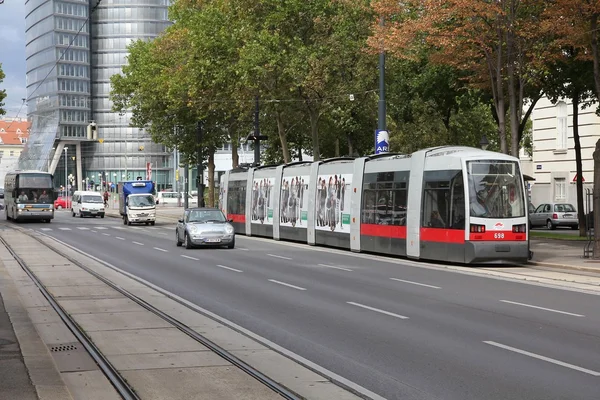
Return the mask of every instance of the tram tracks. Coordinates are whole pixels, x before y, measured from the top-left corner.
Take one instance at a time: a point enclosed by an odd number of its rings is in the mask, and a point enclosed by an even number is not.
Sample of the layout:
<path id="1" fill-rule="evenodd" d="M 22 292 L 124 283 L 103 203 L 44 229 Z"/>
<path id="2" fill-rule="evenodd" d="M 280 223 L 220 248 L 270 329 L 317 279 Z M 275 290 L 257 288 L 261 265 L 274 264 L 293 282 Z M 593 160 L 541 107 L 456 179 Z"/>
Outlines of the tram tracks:
<path id="1" fill-rule="evenodd" d="M 260 382 L 284 398 L 290 400 L 299 400 L 303 398 L 267 376 L 231 353 L 199 333 L 130 292 L 115 284 L 98 273 L 62 251 L 52 247 L 51 250 L 104 283 L 124 296 L 165 321 L 225 360 Z M 140 399 L 134 388 L 130 386 L 124 378 L 102 353 L 87 334 L 61 306 L 27 264 L 4 238 L 0 237 L 0 242 L 5 246 L 12 256 L 31 279 L 68 328 L 80 342 L 121 397 L 126 400 L 136 400 Z M 43 246 L 48 247 L 38 236 L 27 235 Z M 173 300 L 186 307 L 188 306 L 174 298 Z"/>

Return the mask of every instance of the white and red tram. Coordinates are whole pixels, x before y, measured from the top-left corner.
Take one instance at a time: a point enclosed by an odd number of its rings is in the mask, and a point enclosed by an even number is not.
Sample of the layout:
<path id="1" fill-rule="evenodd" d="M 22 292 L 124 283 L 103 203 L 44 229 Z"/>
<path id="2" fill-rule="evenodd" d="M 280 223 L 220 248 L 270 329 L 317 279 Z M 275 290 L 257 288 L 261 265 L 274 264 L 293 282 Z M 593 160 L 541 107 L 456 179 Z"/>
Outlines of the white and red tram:
<path id="1" fill-rule="evenodd" d="M 349 249 L 353 251 L 387 254 L 412 258 L 474 264 L 526 263 L 529 255 L 527 202 L 519 160 L 513 156 L 467 147 L 446 146 L 421 150 L 409 155 L 387 154 L 358 158 L 338 158 L 314 162 L 303 162 L 227 171 L 221 178 L 220 207 L 234 225 L 238 234 L 252 235 Z"/>

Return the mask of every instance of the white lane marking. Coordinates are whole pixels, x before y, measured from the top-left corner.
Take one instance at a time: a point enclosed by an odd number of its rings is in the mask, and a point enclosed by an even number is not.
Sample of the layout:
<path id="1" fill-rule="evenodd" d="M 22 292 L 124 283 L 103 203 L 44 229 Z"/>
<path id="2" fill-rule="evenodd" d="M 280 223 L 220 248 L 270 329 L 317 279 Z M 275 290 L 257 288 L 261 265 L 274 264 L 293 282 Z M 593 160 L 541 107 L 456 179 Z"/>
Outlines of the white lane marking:
<path id="1" fill-rule="evenodd" d="M 136 241 L 132 241 L 132 243 L 137 245 L 144 246 L 144 244 Z"/>
<path id="2" fill-rule="evenodd" d="M 279 284 L 285 286 L 293 288 L 299 290 L 303 290 L 301 291 L 307 290 L 307 289 L 297 286 L 293 285 L 283 282 L 271 279 L 268 280 L 268 281 Z"/>
<path id="3" fill-rule="evenodd" d="M 143 228 L 139 227 L 133 226 L 129 228 L 136 230 L 140 230 Z"/>
<path id="4" fill-rule="evenodd" d="M 102 235 L 106 236 L 110 236 L 110 234 L 106 233 L 102 233 Z"/>
<path id="5" fill-rule="evenodd" d="M 222 265 L 216 265 L 217 267 L 233 271 L 238 272 L 243 272 L 243 271 L 233 268 Z"/>
<path id="6" fill-rule="evenodd" d="M 273 254 L 266 254 L 271 257 L 283 259 L 288 260 L 292 260 L 291 258 L 277 255 Z"/>
<path id="7" fill-rule="evenodd" d="M 98 232 L 95 230 L 91 230 L 91 232 L 96 233 Z"/>
<path id="8" fill-rule="evenodd" d="M 411 284 L 418 285 L 433 288 L 438 289 L 442 288 L 440 287 L 426 284 L 410 281 L 404 280 L 396 278 L 388 278 L 395 281 L 397 281 Z"/>
<path id="9" fill-rule="evenodd" d="M 558 365 L 582 372 L 595 376 L 600 376 L 600 372 L 598 372 L 567 363 L 558 360 L 543 356 L 523 350 L 512 347 L 495 342 L 491 341 L 482 341 L 486 344 L 501 348 L 521 354 L 552 363 Z"/>
<path id="10" fill-rule="evenodd" d="M 124 227 L 120 226 L 114 226 L 111 228 L 115 229 L 122 230 L 126 229 Z"/>
<path id="11" fill-rule="evenodd" d="M 168 250 L 162 249 L 163 248 L 153 247 L 153 249 L 163 252 L 168 252 Z"/>
<path id="12" fill-rule="evenodd" d="M 166 296 L 171 298 L 190 308 L 207 316 L 239 332 L 280 353 L 297 362 L 302 366 L 318 372 L 362 394 L 368 398 L 374 400 L 386 400 L 385 398 L 309 360 L 235 323 L 189 301 L 150 282 L 119 268 L 114 265 L 81 250 L 65 242 L 43 233 L 41 235 L 74 251 L 98 262 L 106 267 L 118 272 L 127 277 L 135 281 L 143 284 Z"/>
<path id="13" fill-rule="evenodd" d="M 53 229 L 51 228 L 40 228 L 41 231 L 50 231 Z"/>
<path id="14" fill-rule="evenodd" d="M 541 307 L 527 304 L 521 303 L 505 300 L 500 300 L 501 302 L 513 304 L 532 308 L 539 309 L 552 312 L 564 314 L 579 317 L 586 317 L 583 315 L 577 314 L 558 310 Z"/>
<path id="15" fill-rule="evenodd" d="M 199 261 L 199 259 L 197 258 L 185 255 L 181 255 L 181 257 L 197 261 Z"/>
<path id="16" fill-rule="evenodd" d="M 121 240 L 125 240 L 125 238 L 119 237 L 115 237 L 116 239 Z"/>
<path id="17" fill-rule="evenodd" d="M 106 230 L 109 228 L 105 227 L 98 227 L 95 229 L 102 230 Z"/>
<path id="18" fill-rule="evenodd" d="M 236 247 L 237 250 L 246 251 L 250 250 L 246 248 Z"/>
<path id="19" fill-rule="evenodd" d="M 372 307 L 358 303 L 352 302 L 346 302 L 349 304 L 366 309 L 377 312 L 387 315 L 395 317 L 401 319 L 409 319 L 409 317 L 404 316 L 387 311 Z"/>
<path id="20" fill-rule="evenodd" d="M 60 229 L 58 230 L 69 231 L 72 229 L 70 228 L 61 227 L 62 228 L 58 228 Z"/>
<path id="21" fill-rule="evenodd" d="M 154 227 L 149 227 L 147 229 L 153 230 L 157 230 L 160 228 Z"/>
<path id="22" fill-rule="evenodd" d="M 347 271 L 351 272 L 353 270 L 345 268 L 341 267 L 333 266 L 325 264 L 318 264 L 318 266 L 335 269 Z"/>
<path id="23" fill-rule="evenodd" d="M 77 229 L 82 230 L 89 230 L 89 228 L 85 227 L 77 227 Z"/>

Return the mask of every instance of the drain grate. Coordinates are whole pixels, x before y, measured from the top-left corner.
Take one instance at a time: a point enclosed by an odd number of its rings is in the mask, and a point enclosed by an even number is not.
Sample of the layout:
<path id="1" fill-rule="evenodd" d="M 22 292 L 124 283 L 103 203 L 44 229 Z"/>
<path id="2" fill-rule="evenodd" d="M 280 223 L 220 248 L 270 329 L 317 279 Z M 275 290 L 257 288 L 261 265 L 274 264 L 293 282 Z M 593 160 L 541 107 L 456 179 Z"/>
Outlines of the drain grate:
<path id="1" fill-rule="evenodd" d="M 71 351 L 77 350 L 77 346 L 75 345 L 61 345 L 57 346 L 54 346 L 50 348 L 51 353 L 52 352 L 56 352 Z"/>

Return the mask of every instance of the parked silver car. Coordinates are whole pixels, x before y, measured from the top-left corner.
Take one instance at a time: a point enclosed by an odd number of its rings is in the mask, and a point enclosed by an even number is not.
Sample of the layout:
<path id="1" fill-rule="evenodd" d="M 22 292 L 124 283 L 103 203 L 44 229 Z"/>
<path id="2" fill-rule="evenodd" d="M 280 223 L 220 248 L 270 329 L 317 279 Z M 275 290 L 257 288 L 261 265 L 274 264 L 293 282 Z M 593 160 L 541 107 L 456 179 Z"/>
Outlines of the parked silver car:
<path id="1" fill-rule="evenodd" d="M 176 229 L 176 243 L 178 247 L 183 245 L 188 249 L 199 246 L 226 246 L 231 249 L 235 247 L 235 233 L 233 227 L 225 217 L 221 210 L 213 208 L 189 208 L 184 211 L 184 217 L 178 221 Z"/>
<path id="2" fill-rule="evenodd" d="M 570 227 L 573 229 L 578 229 L 578 215 L 576 210 L 572 204 L 564 203 L 542 203 L 535 210 L 535 212 L 529 214 L 530 225 L 531 227 L 540 226 L 545 226 L 549 229 L 556 229 L 557 226 L 565 226 Z"/>

